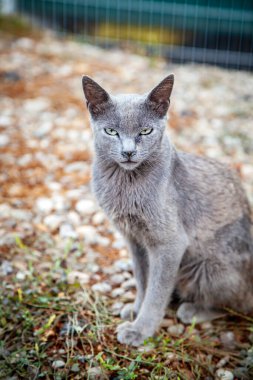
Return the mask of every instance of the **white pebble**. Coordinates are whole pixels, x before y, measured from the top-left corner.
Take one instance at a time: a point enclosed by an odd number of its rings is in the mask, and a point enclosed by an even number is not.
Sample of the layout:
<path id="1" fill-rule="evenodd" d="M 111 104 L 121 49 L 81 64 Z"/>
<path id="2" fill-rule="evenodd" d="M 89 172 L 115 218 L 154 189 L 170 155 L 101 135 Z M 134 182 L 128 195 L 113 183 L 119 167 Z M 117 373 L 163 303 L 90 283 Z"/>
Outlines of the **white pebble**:
<path id="1" fill-rule="evenodd" d="M 232 372 L 228 370 L 221 368 L 217 370 L 215 374 L 216 375 L 215 380 L 233 380 L 234 378 L 234 376 Z"/>
<path id="2" fill-rule="evenodd" d="M 93 226 L 85 225 L 77 228 L 77 232 L 80 237 L 84 239 L 84 241 L 88 244 L 96 244 L 98 239 L 97 237 L 97 233 L 96 229 Z"/>
<path id="3" fill-rule="evenodd" d="M 49 231 L 54 231 L 59 228 L 60 224 L 62 223 L 63 219 L 62 217 L 58 215 L 50 214 L 44 218 L 44 224 L 51 230 Z"/>
<path id="4" fill-rule="evenodd" d="M 65 366 L 65 362 L 62 360 L 56 360 L 52 363 L 52 367 L 55 368 L 63 368 Z"/>
<path id="5" fill-rule="evenodd" d="M 120 271 L 131 271 L 132 269 L 132 261 L 129 259 L 119 259 L 121 260 L 117 260 L 114 264 L 115 271 L 119 272 Z"/>
<path id="6" fill-rule="evenodd" d="M 93 215 L 92 220 L 93 224 L 97 225 L 101 224 L 105 221 L 106 217 L 104 213 L 100 211 L 99 212 L 95 212 L 97 213 Z"/>
<path id="7" fill-rule="evenodd" d="M 69 164 L 65 167 L 65 171 L 66 173 L 79 172 L 87 172 L 88 168 L 88 166 L 86 162 L 82 162 L 78 161 L 77 162 L 73 162 Z"/>
<path id="8" fill-rule="evenodd" d="M 88 215 L 93 214 L 96 210 L 97 208 L 94 201 L 90 200 L 86 199 L 88 200 L 81 200 L 77 202 L 76 207 L 75 207 L 78 212 L 82 215 Z"/>
<path id="9" fill-rule="evenodd" d="M 59 233 L 62 238 L 71 238 L 75 239 L 77 238 L 77 234 L 74 230 L 72 226 L 69 224 L 65 223 L 60 226 L 60 230 Z"/>
<path id="10" fill-rule="evenodd" d="M 117 302 L 113 304 L 111 308 L 112 314 L 116 316 L 121 314 L 120 313 L 120 312 L 124 305 L 123 302 Z"/>
<path id="11" fill-rule="evenodd" d="M 110 279 L 110 281 L 113 285 L 117 285 L 123 283 L 125 278 L 124 277 L 122 274 L 117 273 L 117 274 L 112 275 Z"/>
<path id="12" fill-rule="evenodd" d="M 120 288 L 116 288 L 112 290 L 111 295 L 114 299 L 115 298 L 122 296 L 124 293 L 124 289 Z"/>
<path id="13" fill-rule="evenodd" d="M 36 202 L 36 206 L 39 212 L 46 214 L 48 214 L 52 211 L 53 207 L 53 201 L 51 199 L 43 197 L 39 197 Z"/>
<path id="14" fill-rule="evenodd" d="M 0 125 L 4 127 L 7 127 L 11 125 L 13 121 L 11 117 L 3 115 L 1 116 L 0 117 Z"/>
<path id="15" fill-rule="evenodd" d="M 87 371 L 88 378 L 91 380 L 108 380 L 108 377 L 103 371 L 100 367 L 91 367 L 93 368 L 89 368 Z"/>
<path id="16" fill-rule="evenodd" d="M 111 285 L 105 282 L 100 282 L 102 283 L 98 283 L 91 286 L 93 287 L 91 287 L 93 291 L 101 293 L 106 293 L 111 291 Z"/>
<path id="17" fill-rule="evenodd" d="M 125 290 L 129 290 L 136 287 L 136 282 L 135 278 L 131 278 L 122 283 L 121 287 Z"/>
<path id="18" fill-rule="evenodd" d="M 113 242 L 112 247 L 116 249 L 120 249 L 125 248 L 126 244 L 124 239 L 122 238 L 120 239 L 118 239 Z"/>
<path id="19" fill-rule="evenodd" d="M 174 324 L 176 325 L 169 326 L 167 331 L 173 336 L 179 336 L 183 334 L 184 330 L 184 325 L 182 324 Z"/>
<path id="20" fill-rule="evenodd" d="M 41 138 L 48 134 L 51 130 L 53 126 L 52 122 L 50 121 L 44 121 L 46 122 L 42 122 L 34 132 L 33 135 L 38 138 Z"/>
<path id="21" fill-rule="evenodd" d="M 125 293 L 124 294 L 124 299 L 126 299 L 128 301 L 133 301 L 135 298 L 135 294 L 131 291 L 130 290 Z"/>
<path id="22" fill-rule="evenodd" d="M 109 246 L 110 244 L 110 239 L 106 237 L 98 235 L 97 236 L 97 243 L 102 246 L 105 247 Z"/>
<path id="23" fill-rule="evenodd" d="M 79 214 L 74 211 L 70 211 L 67 216 L 69 222 L 75 226 L 79 226 L 81 222 L 81 220 Z"/>
<path id="24" fill-rule="evenodd" d="M 74 284 L 75 282 L 79 282 L 81 284 L 86 284 L 88 283 L 90 278 L 88 274 L 86 273 L 81 272 L 77 271 L 71 271 L 73 272 L 69 272 L 67 276 L 67 280 L 69 284 Z"/>
<path id="25" fill-rule="evenodd" d="M 28 114 L 36 115 L 40 112 L 44 111 L 46 109 L 50 106 L 50 103 L 48 98 L 46 98 L 38 97 L 40 98 L 28 99 L 24 102 L 23 103 L 23 111 Z"/>
<path id="26" fill-rule="evenodd" d="M 233 332 L 231 331 L 225 331 L 220 334 L 220 339 L 224 347 L 228 349 L 234 349 L 236 344 L 235 336 Z"/>
<path id="27" fill-rule="evenodd" d="M 10 141 L 9 136 L 4 134 L 1 134 L 0 137 L 0 147 L 4 147 L 4 146 L 8 145 L 8 144 Z"/>
<path id="28" fill-rule="evenodd" d="M 23 272 L 19 271 L 18 273 L 17 271 L 16 278 L 16 279 L 22 281 L 26 278 L 26 274 Z"/>

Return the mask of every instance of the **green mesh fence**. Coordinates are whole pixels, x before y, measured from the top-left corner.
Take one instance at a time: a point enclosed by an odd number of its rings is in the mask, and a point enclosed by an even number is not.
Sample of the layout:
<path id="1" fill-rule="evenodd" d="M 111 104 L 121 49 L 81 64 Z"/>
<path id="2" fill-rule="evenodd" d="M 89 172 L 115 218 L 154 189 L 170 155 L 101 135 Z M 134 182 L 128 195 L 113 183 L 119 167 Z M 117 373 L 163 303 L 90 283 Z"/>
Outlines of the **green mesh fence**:
<path id="1" fill-rule="evenodd" d="M 50 27 L 62 33 L 67 33 L 92 43 L 101 45 L 109 48 L 116 45 L 131 46 L 140 51 L 152 55 L 161 55 L 174 62 L 196 62 L 240 69 L 252 70 L 253 66 L 253 0 L 185 0 L 171 1 L 149 0 L 17 0 L 17 7 L 19 13 L 28 15 L 32 23 L 40 22 L 43 26 Z"/>

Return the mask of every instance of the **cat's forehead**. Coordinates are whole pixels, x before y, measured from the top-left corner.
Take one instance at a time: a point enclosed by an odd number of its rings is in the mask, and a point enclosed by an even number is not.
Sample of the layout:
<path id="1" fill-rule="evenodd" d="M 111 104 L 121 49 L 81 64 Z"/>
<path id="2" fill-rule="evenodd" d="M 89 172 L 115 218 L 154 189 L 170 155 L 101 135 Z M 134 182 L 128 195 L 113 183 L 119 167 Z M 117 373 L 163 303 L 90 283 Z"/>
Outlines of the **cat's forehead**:
<path id="1" fill-rule="evenodd" d="M 145 96 L 136 94 L 121 94 L 113 97 L 112 98 L 114 105 L 114 111 L 117 117 L 121 124 L 126 124 L 134 126 L 136 124 L 138 124 L 140 119 L 143 118 L 144 108 Z"/>
<path id="2" fill-rule="evenodd" d="M 141 105 L 143 105 L 145 100 L 145 96 L 137 94 L 120 94 L 115 96 L 111 96 L 112 99 L 115 106 L 118 111 L 122 112 L 130 110 L 137 111 Z"/>

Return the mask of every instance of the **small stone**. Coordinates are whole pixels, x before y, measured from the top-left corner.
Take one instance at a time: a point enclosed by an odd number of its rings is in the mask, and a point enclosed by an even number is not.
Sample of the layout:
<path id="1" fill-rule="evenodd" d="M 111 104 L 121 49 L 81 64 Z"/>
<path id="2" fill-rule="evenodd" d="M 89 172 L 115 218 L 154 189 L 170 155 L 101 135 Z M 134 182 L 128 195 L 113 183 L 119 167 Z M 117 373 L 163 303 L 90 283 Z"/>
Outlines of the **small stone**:
<path id="1" fill-rule="evenodd" d="M 60 195 L 56 195 L 53 197 L 53 201 L 54 209 L 60 211 L 64 211 L 68 209 L 69 207 L 69 203 L 67 202 L 66 201 L 65 197 L 64 197 Z"/>
<path id="2" fill-rule="evenodd" d="M 69 224 L 66 223 L 61 225 L 59 233 L 62 238 L 71 238 L 75 239 L 77 238 L 77 234 L 74 230 L 72 226 Z"/>
<path id="3" fill-rule="evenodd" d="M 96 292 L 102 293 L 106 293 L 111 291 L 111 285 L 106 282 L 102 282 L 92 285 L 91 289 Z"/>
<path id="4" fill-rule="evenodd" d="M 110 277 L 110 281 L 112 285 L 116 285 L 121 284 L 123 283 L 125 278 L 124 277 L 122 274 L 116 273 L 118 274 L 115 274 Z"/>
<path id="5" fill-rule="evenodd" d="M 78 161 L 79 162 L 73 162 L 69 164 L 65 167 L 65 172 L 67 173 L 78 172 L 82 172 L 87 171 L 87 163 Z"/>
<path id="6" fill-rule="evenodd" d="M 77 228 L 77 232 L 80 237 L 84 239 L 84 241 L 88 244 L 96 244 L 98 239 L 97 234 L 97 230 L 92 226 L 88 225 L 84 225 Z"/>
<path id="7" fill-rule="evenodd" d="M 236 344 L 235 340 L 235 336 L 233 332 L 231 331 L 226 331 L 228 332 L 223 332 L 220 334 L 220 338 L 221 342 L 224 347 L 224 348 L 231 349 L 231 350 L 235 348 Z"/>
<path id="8" fill-rule="evenodd" d="M 54 204 L 53 206 L 53 202 L 50 198 L 40 197 L 42 198 L 38 198 L 36 202 L 36 206 L 39 212 L 44 214 L 48 214 L 52 211 Z"/>
<path id="9" fill-rule="evenodd" d="M 117 260 L 114 264 L 114 267 L 117 272 L 124 271 L 131 271 L 132 269 L 132 261 L 129 259 L 119 259 L 121 260 Z"/>
<path id="10" fill-rule="evenodd" d="M 81 220 L 79 215 L 78 213 L 74 211 L 70 211 L 67 216 L 69 222 L 75 226 L 79 226 L 81 224 Z"/>
<path id="11" fill-rule="evenodd" d="M 232 372 L 223 368 L 221 368 L 217 370 L 215 374 L 215 380 L 233 380 L 234 378 L 234 376 Z"/>
<path id="12" fill-rule="evenodd" d="M 174 325 L 174 323 L 173 319 L 164 318 L 162 321 L 162 322 L 160 326 L 163 327 L 167 328 L 173 325 Z"/>
<path id="13" fill-rule="evenodd" d="M 120 315 L 121 309 L 122 309 L 124 305 L 123 302 L 115 302 L 112 306 L 111 308 L 112 314 L 116 316 Z"/>
<path id="14" fill-rule="evenodd" d="M 9 144 L 10 140 L 8 135 L 2 134 L 0 136 L 0 147 L 4 147 Z"/>
<path id="15" fill-rule="evenodd" d="M 124 258 L 128 257 L 128 253 L 126 249 L 121 249 L 119 252 L 119 256 L 123 258 Z"/>
<path id="16" fill-rule="evenodd" d="M 124 293 L 124 289 L 120 288 L 116 288 L 112 290 L 111 295 L 114 299 L 115 298 L 122 296 Z"/>
<path id="17" fill-rule="evenodd" d="M 104 274 L 111 275 L 113 275 L 115 272 L 115 268 L 113 266 L 109 266 L 107 267 L 101 268 Z"/>
<path id="18" fill-rule="evenodd" d="M 88 200 L 81 200 L 77 202 L 76 207 L 75 207 L 78 212 L 82 215 L 89 215 L 93 214 L 96 210 L 97 208 L 94 202 L 95 201 L 90 200 L 86 199 Z"/>
<path id="19" fill-rule="evenodd" d="M 74 189 L 70 190 L 66 192 L 66 196 L 68 199 L 75 200 L 79 199 L 83 194 L 82 193 L 80 189 Z"/>
<path id="20" fill-rule="evenodd" d="M 17 163 L 19 166 L 23 166 L 24 167 L 30 163 L 31 163 L 31 162 L 33 158 L 32 154 L 28 153 L 23 155 L 17 160 Z"/>
<path id="21" fill-rule="evenodd" d="M 12 123 L 13 122 L 11 117 L 5 115 L 1 115 L 0 118 L 0 125 L 4 127 L 7 127 L 11 125 Z"/>
<path id="22" fill-rule="evenodd" d="M 211 330 L 213 327 L 212 323 L 207 321 L 208 322 L 204 322 L 200 324 L 201 329 L 204 330 Z"/>
<path id="23" fill-rule="evenodd" d="M 136 282 L 135 278 L 131 278 L 127 280 L 123 283 L 122 283 L 121 287 L 125 290 L 129 290 L 136 287 Z"/>
<path id="24" fill-rule="evenodd" d="M 123 294 L 125 300 L 130 301 L 136 300 L 135 299 L 135 294 L 131 291 L 130 290 Z"/>
<path id="25" fill-rule="evenodd" d="M 81 272 L 77 271 L 70 271 L 67 276 L 67 280 L 69 284 L 74 284 L 75 282 L 79 282 L 81 284 L 87 284 L 89 282 L 90 278 L 90 276 L 86 273 Z"/>
<path id="26" fill-rule="evenodd" d="M 80 370 L 79 364 L 78 363 L 74 363 L 71 367 L 71 372 L 78 373 Z"/>
<path id="27" fill-rule="evenodd" d="M 17 272 L 16 277 L 16 279 L 22 281 L 26 278 L 26 274 L 23 272 L 19 272 L 21 271 Z"/>
<path id="28" fill-rule="evenodd" d="M 177 337 L 178 336 L 182 335 L 184 331 L 185 328 L 183 324 L 177 324 L 170 326 L 167 331 L 173 336 Z"/>
<path id="29" fill-rule="evenodd" d="M 216 368 L 221 368 L 225 366 L 229 361 L 229 356 L 225 356 L 224 358 L 220 359 L 220 361 L 216 364 Z"/>
<path id="30" fill-rule="evenodd" d="M 50 214 L 44 218 L 44 224 L 48 227 L 50 231 L 54 231 L 58 229 L 59 228 L 61 223 L 62 223 L 63 219 L 61 216 L 53 214 Z"/>
<path id="31" fill-rule="evenodd" d="M 141 352 L 146 353 L 151 352 L 155 350 L 153 345 L 149 344 L 141 346 L 138 347 L 138 351 Z"/>
<path id="32" fill-rule="evenodd" d="M 98 235 L 97 236 L 97 244 L 98 244 L 104 247 L 108 247 L 110 244 L 110 239 L 106 237 Z"/>
<path id="33" fill-rule="evenodd" d="M 121 273 L 124 278 L 124 279 L 128 279 L 132 278 L 132 274 L 126 271 L 122 272 Z"/>
<path id="34" fill-rule="evenodd" d="M 97 212 L 93 215 L 92 219 L 92 223 L 96 225 L 102 224 L 105 221 L 106 217 L 104 213 L 100 211 L 98 212 Z"/>
<path id="35" fill-rule="evenodd" d="M 9 274 L 11 274 L 13 272 L 13 268 L 11 262 L 10 262 L 6 260 L 4 260 L 1 265 L 0 268 L 0 274 L 6 276 Z"/>
<path id="36" fill-rule="evenodd" d="M 23 103 L 23 111 L 28 114 L 35 115 L 36 115 L 41 112 L 48 108 L 50 106 L 50 102 L 48 98 L 44 98 L 40 97 L 41 98 L 28 99 L 24 102 Z"/>
<path id="37" fill-rule="evenodd" d="M 56 360 L 52 363 L 52 367 L 56 369 L 57 368 L 61 368 L 65 367 L 65 362 L 62 360 Z"/>
<path id="38" fill-rule="evenodd" d="M 42 138 L 50 132 L 53 126 L 52 122 L 48 121 L 44 121 L 46 122 L 41 123 L 38 128 L 33 132 L 34 136 L 38 138 Z"/>
<path id="39" fill-rule="evenodd" d="M 170 363 L 177 359 L 177 354 L 172 352 L 170 352 L 166 354 L 166 360 L 169 364 Z"/>
<path id="40" fill-rule="evenodd" d="M 91 367 L 93 368 L 89 368 L 87 371 L 88 378 L 91 380 L 107 380 L 108 378 L 108 377 L 100 367 Z"/>
<path id="41" fill-rule="evenodd" d="M 116 249 L 120 249 L 125 248 L 126 244 L 125 240 L 122 238 L 120 238 L 113 242 L 112 247 Z"/>

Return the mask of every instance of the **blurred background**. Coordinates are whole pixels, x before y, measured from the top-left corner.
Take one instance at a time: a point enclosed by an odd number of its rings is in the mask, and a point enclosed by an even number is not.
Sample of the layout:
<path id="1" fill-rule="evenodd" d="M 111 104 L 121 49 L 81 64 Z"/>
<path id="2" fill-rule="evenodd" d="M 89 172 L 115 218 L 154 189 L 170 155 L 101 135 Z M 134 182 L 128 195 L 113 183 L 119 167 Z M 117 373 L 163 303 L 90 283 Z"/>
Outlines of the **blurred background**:
<path id="1" fill-rule="evenodd" d="M 118 45 L 123 47 L 130 46 L 138 52 L 144 52 L 149 55 L 162 56 L 173 62 L 198 62 L 240 69 L 253 70 L 253 2 L 249 0 L 178 0 L 174 1 L 150 0 L 23 0 L 16 1 L 12 0 L 1 1 L 16 10 L 19 14 L 28 16 L 30 21 L 33 25 L 38 23 L 64 34 L 71 34 L 76 38 L 108 48 Z"/>

